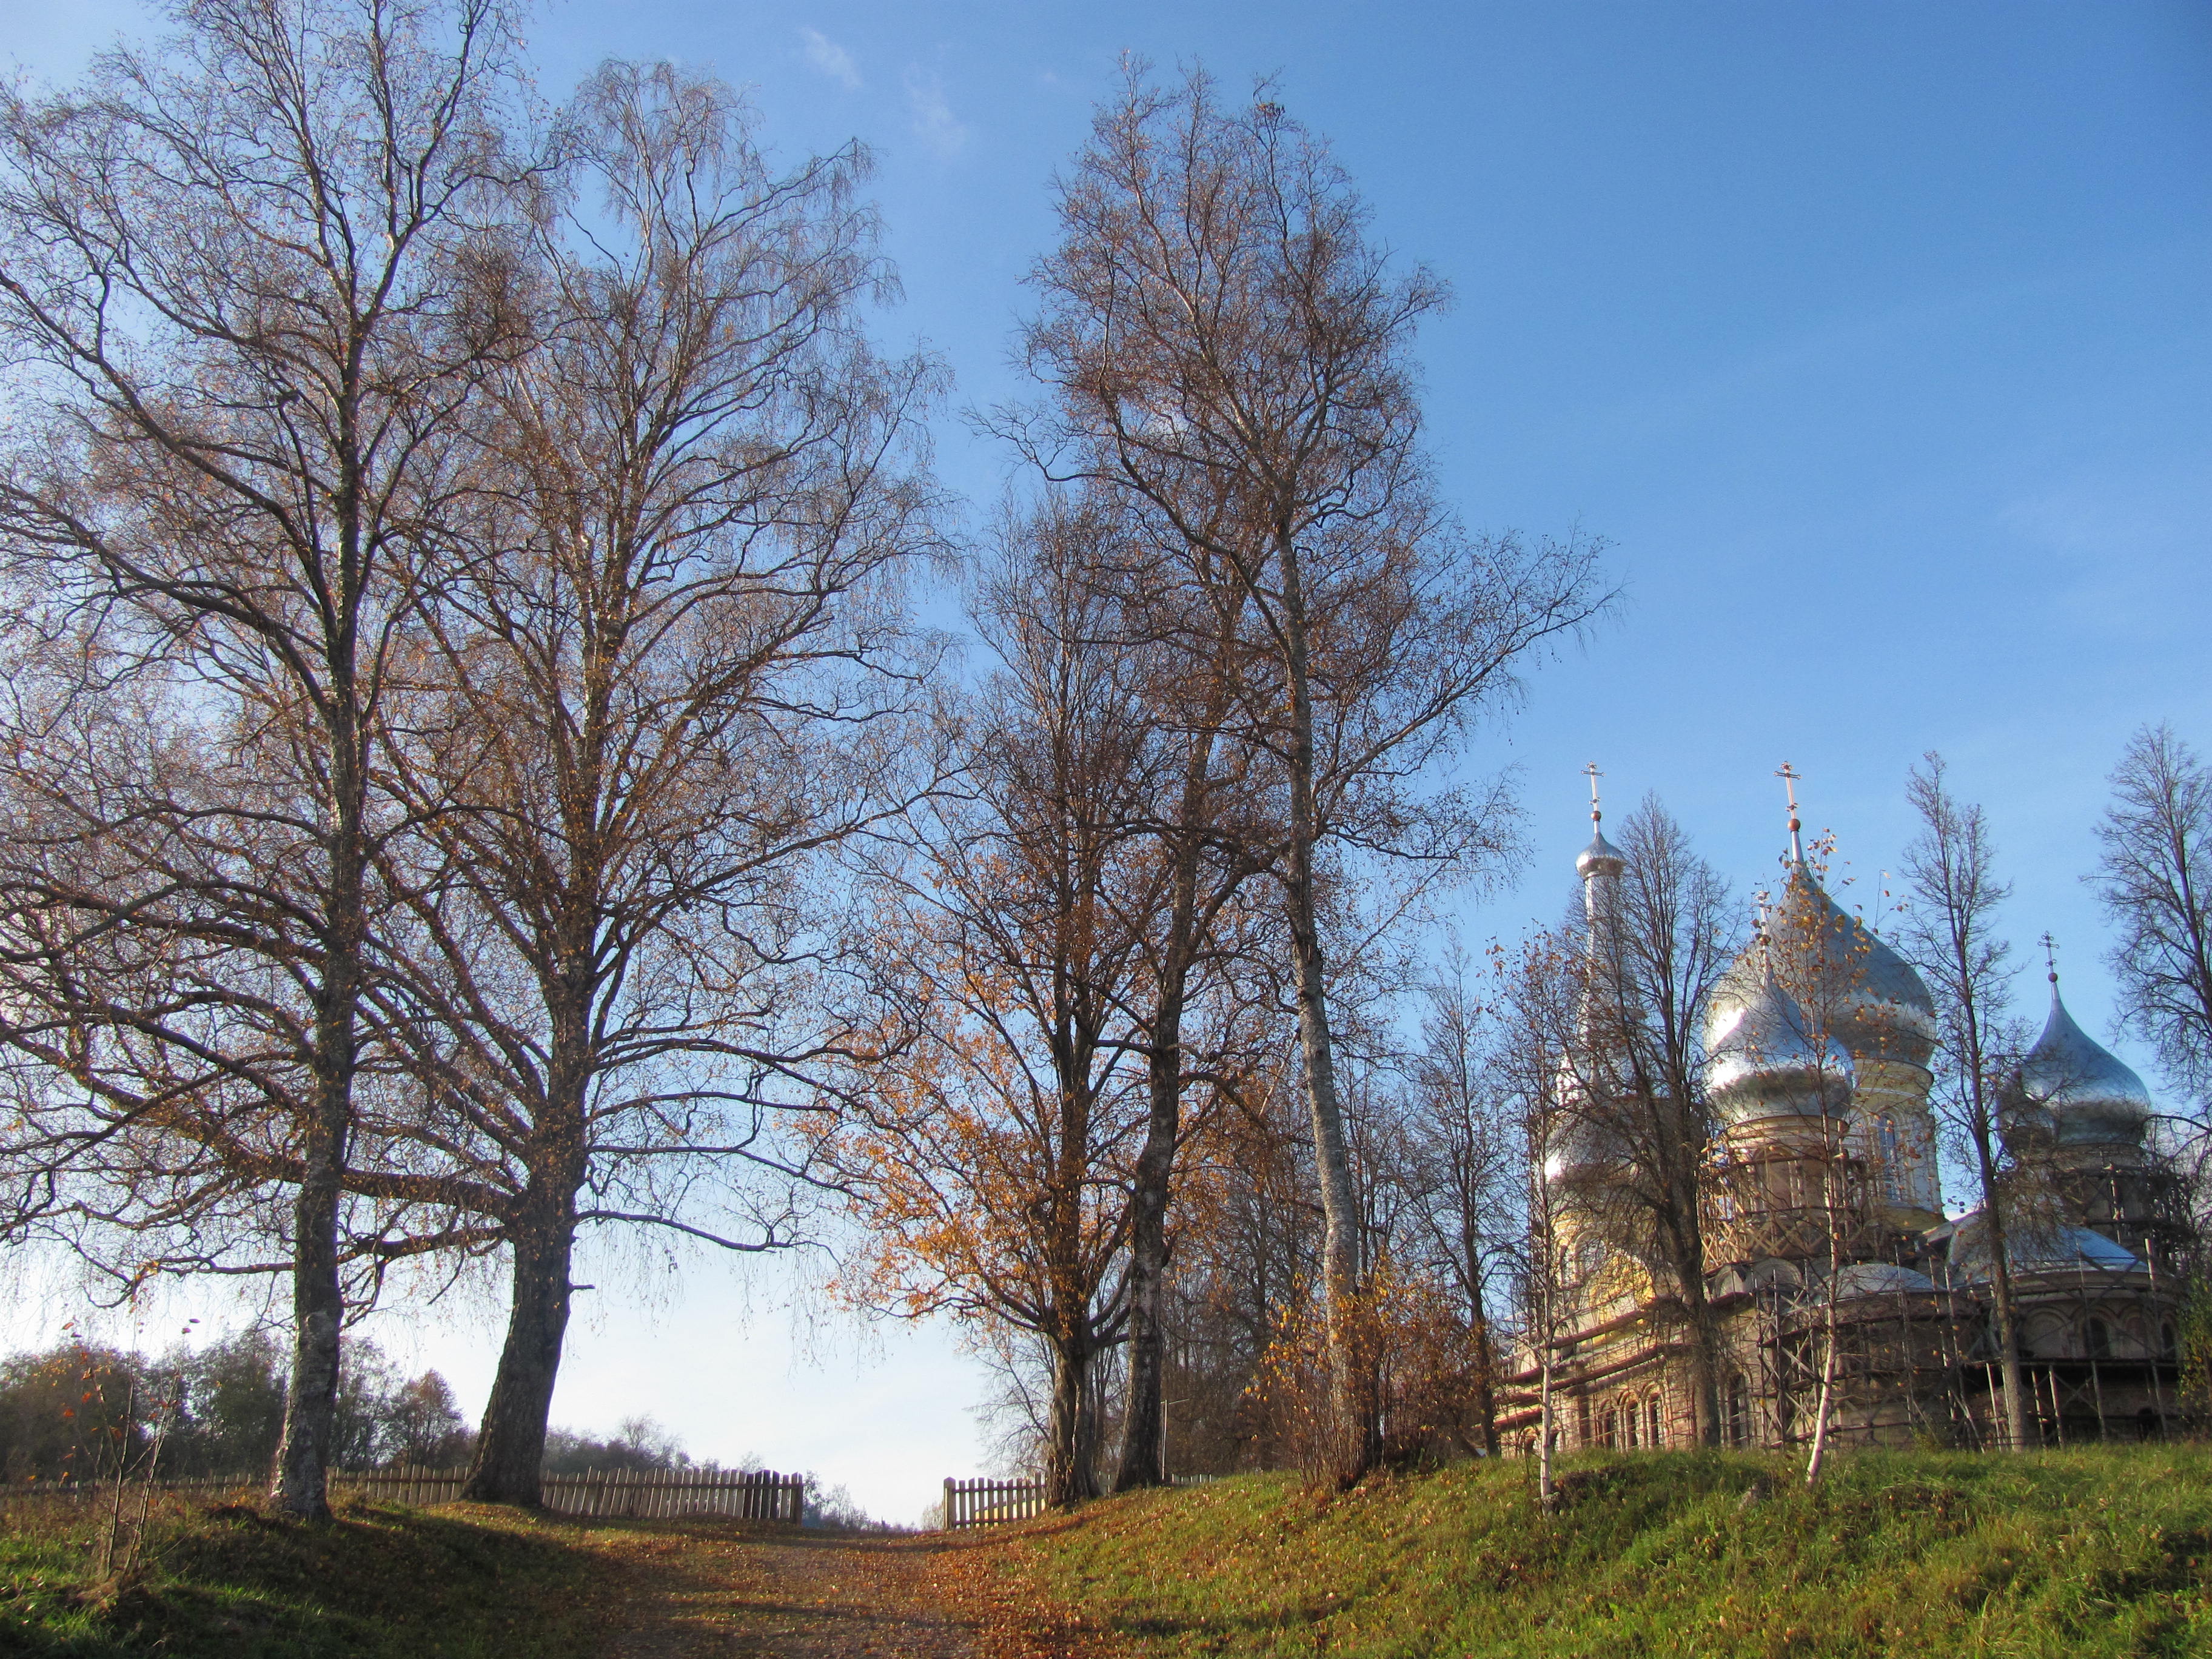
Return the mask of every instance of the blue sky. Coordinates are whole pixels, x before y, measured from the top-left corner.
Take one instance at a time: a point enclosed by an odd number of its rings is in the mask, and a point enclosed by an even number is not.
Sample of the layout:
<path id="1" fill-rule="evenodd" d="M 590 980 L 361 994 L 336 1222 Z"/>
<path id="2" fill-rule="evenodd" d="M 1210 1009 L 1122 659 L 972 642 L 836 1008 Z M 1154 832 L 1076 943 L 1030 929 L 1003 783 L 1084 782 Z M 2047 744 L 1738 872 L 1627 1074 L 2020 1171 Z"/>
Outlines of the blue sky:
<path id="1" fill-rule="evenodd" d="M 1046 181 L 1077 144 L 1125 49 L 1168 65 L 1194 55 L 1231 86 L 1273 72 L 1283 102 L 1336 143 L 1390 246 L 1448 277 L 1458 305 L 1423 337 L 1433 447 L 1448 493 L 1477 529 L 1585 530 L 1610 538 L 1626 602 L 1592 644 L 1534 678 L 1525 712 L 1479 744 L 1472 765 L 1520 768 L 1533 860 L 1459 918 L 1474 943 L 1555 912 L 1586 828 L 1578 768 L 1595 758 L 1617 808 L 1656 789 L 1715 860 L 1747 887 L 1768 876 L 1783 839 L 1777 765 L 1802 771 L 1808 824 L 1833 829 L 1862 891 L 1908 836 L 1900 786 L 1922 750 L 1942 750 L 1960 792 L 1987 805 L 2017 895 L 2011 927 L 2022 945 L 2048 927 L 2065 945 L 2069 1000 L 2093 1030 L 2108 1027 L 2103 928 L 2083 886 L 2106 774 L 2133 728 L 2161 718 L 2212 749 L 2206 641 L 2212 569 L 2212 7 L 2173 3 L 1599 3 L 1383 5 L 756 4 L 555 5 L 532 27 L 542 90 L 554 97 L 605 55 L 673 56 L 752 88 L 769 142 L 788 155 L 862 137 L 879 155 L 877 190 L 908 297 L 885 326 L 946 356 L 964 404 L 1019 393 L 1007 351 L 1024 270 L 1052 234 Z M 941 1334 L 890 1337 L 865 1364 L 835 1332 L 811 1357 L 776 1310 L 783 1281 L 757 1272 L 745 1300 L 708 1263 L 647 1310 L 631 1296 L 578 1334 L 556 1416 L 607 1425 L 640 1397 L 706 1453 L 813 1463 L 900 1515 L 975 1456 L 963 1410 L 981 1383 Z M 0 47 L 40 77 L 64 78 L 143 12 L 112 0 L 0 0 Z M 489 1373 L 481 1310 L 392 1334 L 447 1367 L 476 1398 Z M 1006 460 L 948 417 L 939 440 L 947 483 L 977 501 L 999 490 Z"/>

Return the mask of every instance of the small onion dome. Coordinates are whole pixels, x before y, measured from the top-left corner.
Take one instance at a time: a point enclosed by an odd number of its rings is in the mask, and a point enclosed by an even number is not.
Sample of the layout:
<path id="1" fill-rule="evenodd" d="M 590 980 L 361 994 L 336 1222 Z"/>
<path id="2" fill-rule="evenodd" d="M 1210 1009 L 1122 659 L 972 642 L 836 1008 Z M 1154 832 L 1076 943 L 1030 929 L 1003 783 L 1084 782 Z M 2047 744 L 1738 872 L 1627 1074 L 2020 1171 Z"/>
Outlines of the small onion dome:
<path id="1" fill-rule="evenodd" d="M 2008 1095 L 2008 1115 L 2025 1127 L 2038 1128 L 2060 1146 L 2141 1146 L 2154 1106 L 2139 1074 L 2083 1032 L 2065 1008 L 2054 981 L 2050 1014 L 2041 1035 L 2021 1066 Z"/>
<path id="2" fill-rule="evenodd" d="M 1543 1172 L 1547 1182 L 1555 1188 L 1594 1188 L 1615 1181 L 1626 1173 L 1630 1158 L 1617 1123 L 1609 1121 L 1600 1103 L 1607 1097 L 1606 1079 L 1587 1077 L 1577 1058 L 1561 1058 L 1555 1075 L 1558 1103 L 1545 1137 Z"/>
<path id="3" fill-rule="evenodd" d="M 1625 1174 L 1626 1160 L 1615 1136 L 1591 1116 L 1566 1112 L 1547 1136 L 1543 1171 L 1547 1184 L 1555 1188 L 1580 1188 L 1602 1186 Z"/>
<path id="4" fill-rule="evenodd" d="M 1917 972 L 1881 939 L 1840 907 L 1800 863 L 1794 867 L 1783 898 L 1770 914 L 1766 929 L 1774 970 L 1797 1000 L 1821 1012 L 1830 1033 L 1856 1060 L 1890 1059 L 1925 1066 L 1937 1038 L 1934 1001 Z M 1708 1049 L 1717 1048 L 1753 1000 L 1766 970 L 1756 942 L 1724 973 L 1715 990 L 1706 1026 Z"/>
<path id="5" fill-rule="evenodd" d="M 1720 1039 L 1709 1046 L 1709 1094 L 1719 1115 L 1730 1124 L 1784 1117 L 1814 1118 L 1841 1115 L 1855 1082 L 1851 1060 L 1833 1039 L 1814 1039 L 1798 1004 L 1771 974 L 1765 975 L 1757 992 L 1736 1011 Z"/>
<path id="6" fill-rule="evenodd" d="M 1613 878 L 1623 874 L 1627 864 L 1626 854 L 1605 839 L 1601 830 L 1594 829 L 1592 842 L 1577 855 L 1575 866 L 1578 876 L 1586 881 L 1595 875 Z"/>

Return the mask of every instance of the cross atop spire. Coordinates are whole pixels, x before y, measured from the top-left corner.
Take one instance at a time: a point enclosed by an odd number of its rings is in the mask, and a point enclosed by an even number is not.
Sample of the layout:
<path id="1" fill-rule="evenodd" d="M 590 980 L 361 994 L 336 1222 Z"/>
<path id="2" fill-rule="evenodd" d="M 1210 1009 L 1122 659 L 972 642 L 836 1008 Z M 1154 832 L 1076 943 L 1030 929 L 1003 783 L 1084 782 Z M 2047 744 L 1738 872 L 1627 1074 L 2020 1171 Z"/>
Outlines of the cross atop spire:
<path id="1" fill-rule="evenodd" d="M 1802 866 L 1803 860 L 1798 807 L 1795 793 L 1795 783 L 1802 778 L 1786 761 L 1774 775 L 1784 781 L 1789 809 L 1788 825 L 1790 836 L 1790 853 L 1792 862 Z"/>
<path id="2" fill-rule="evenodd" d="M 2041 935 L 2039 942 L 2045 949 L 2046 958 L 2047 975 L 2049 981 L 2054 988 L 2057 985 L 2059 977 L 2056 966 L 2056 942 L 2052 934 L 2047 931 Z"/>
<path id="3" fill-rule="evenodd" d="M 1601 825 L 1601 814 L 1598 780 L 1603 775 L 1593 761 L 1581 769 L 1589 782 L 1591 799 L 1590 819 L 1592 825 L 1592 838 L 1576 860 L 1577 873 L 1589 884 L 1585 896 L 1592 917 L 1595 918 L 1599 884 L 1616 879 L 1626 867 L 1626 856 L 1605 840 Z"/>

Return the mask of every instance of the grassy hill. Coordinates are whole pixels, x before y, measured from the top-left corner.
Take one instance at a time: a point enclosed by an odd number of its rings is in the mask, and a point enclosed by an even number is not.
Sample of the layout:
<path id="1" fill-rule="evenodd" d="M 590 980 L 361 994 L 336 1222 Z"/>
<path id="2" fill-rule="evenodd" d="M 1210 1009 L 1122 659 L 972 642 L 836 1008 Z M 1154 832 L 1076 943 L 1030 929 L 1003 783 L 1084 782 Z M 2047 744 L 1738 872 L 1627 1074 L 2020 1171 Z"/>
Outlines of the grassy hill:
<path id="1" fill-rule="evenodd" d="M 1286 1655 L 1631 1659 L 1635 1656 L 2212 1656 L 2212 1449 L 2133 1447 L 2003 1458 L 1942 1454 L 1845 1454 L 1818 1492 L 1803 1492 L 1794 1461 L 1747 1455 L 1646 1454 L 1571 1460 L 1563 1504 L 1541 1512 L 1520 1462 L 1376 1479 L 1352 1493 L 1327 1498 L 1275 1475 L 1114 1500 L 1017 1528 L 900 1543 L 912 1571 L 881 1571 L 848 1632 L 861 1652 L 918 1596 L 948 1602 L 992 1655 Z M 295 1528 L 241 1506 L 176 1507 L 155 1529 L 161 1548 L 145 1583 L 111 1603 L 91 1592 L 84 1512 L 28 1505 L 0 1522 L 0 1654 L 380 1659 L 581 1659 L 656 1595 L 680 1613 L 725 1622 L 767 1610 L 797 1617 L 828 1594 L 766 1571 L 729 1528 L 686 1540 L 650 1523 L 575 1523 L 459 1504 L 426 1511 L 352 1504 L 330 1528 Z M 833 1587 L 872 1570 L 851 1551 L 782 1550 Z"/>
<path id="2" fill-rule="evenodd" d="M 467 1659 L 521 1656 L 579 1659 L 595 1651 L 608 1582 L 605 1565 L 571 1543 L 572 1528 L 495 1509 L 454 1506 L 428 1512 L 350 1503 L 330 1528 L 305 1528 L 267 1519 L 246 1505 L 165 1505 L 149 1534 L 157 1545 L 145 1580 L 115 1600 L 101 1599 L 88 1581 L 93 1518 L 76 1508 L 19 1504 L 0 1526 L 0 1652 L 80 1659 L 154 1653 L 200 1659 L 412 1659 L 428 1653 Z"/>
<path id="3" fill-rule="evenodd" d="M 1135 1655 L 1555 1656 L 2029 1656 L 2212 1655 L 2212 1453 L 2200 1448 L 2094 1449 L 2015 1457 L 1865 1452 L 1839 1455 L 1820 1490 L 1804 1492 L 1795 1460 L 1736 1454 L 1597 1455 L 1566 1463 L 1567 1498 L 1553 1514 L 1537 1509 L 1529 1468 L 1513 1462 L 1383 1479 L 1332 1499 L 1269 1475 L 1115 1500 L 1027 1528 L 987 1553 L 1006 1585 L 1074 1608 L 1110 1644 Z"/>

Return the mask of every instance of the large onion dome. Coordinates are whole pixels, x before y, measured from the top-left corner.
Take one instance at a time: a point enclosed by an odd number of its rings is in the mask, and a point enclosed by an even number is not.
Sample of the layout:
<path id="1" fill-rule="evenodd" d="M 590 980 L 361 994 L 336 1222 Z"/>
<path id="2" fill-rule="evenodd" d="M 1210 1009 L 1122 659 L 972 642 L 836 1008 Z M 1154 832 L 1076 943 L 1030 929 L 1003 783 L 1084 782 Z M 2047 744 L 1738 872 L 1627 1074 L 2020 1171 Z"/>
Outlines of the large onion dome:
<path id="1" fill-rule="evenodd" d="M 1849 1101 L 1855 1079 L 1850 1057 L 1835 1040 L 1811 1033 L 1802 1008 L 1768 971 L 1751 996 L 1733 1007 L 1723 1030 L 1708 1027 L 1708 1093 L 1718 1114 L 1730 1125 L 1777 1119 L 1840 1116 Z"/>
<path id="2" fill-rule="evenodd" d="M 2140 1075 L 2089 1036 L 2075 1023 L 2061 1000 L 2054 974 L 2050 1014 L 2039 1038 L 2021 1065 L 2004 1102 L 2008 1132 L 2017 1134 L 2022 1128 L 2049 1138 L 2059 1146 L 2140 1147 L 2154 1108 Z"/>
<path id="3" fill-rule="evenodd" d="M 1882 939 L 1829 896 L 1801 860 L 1794 863 L 1785 893 L 1768 917 L 1765 946 L 1755 945 L 1737 958 L 1717 985 L 1706 1022 L 1709 1051 L 1723 1041 L 1757 998 L 1768 967 L 1760 958 L 1771 951 L 1773 970 L 1784 987 L 1855 1060 L 1896 1060 L 1925 1066 L 1938 1035 L 1933 1000 L 1917 971 Z"/>

